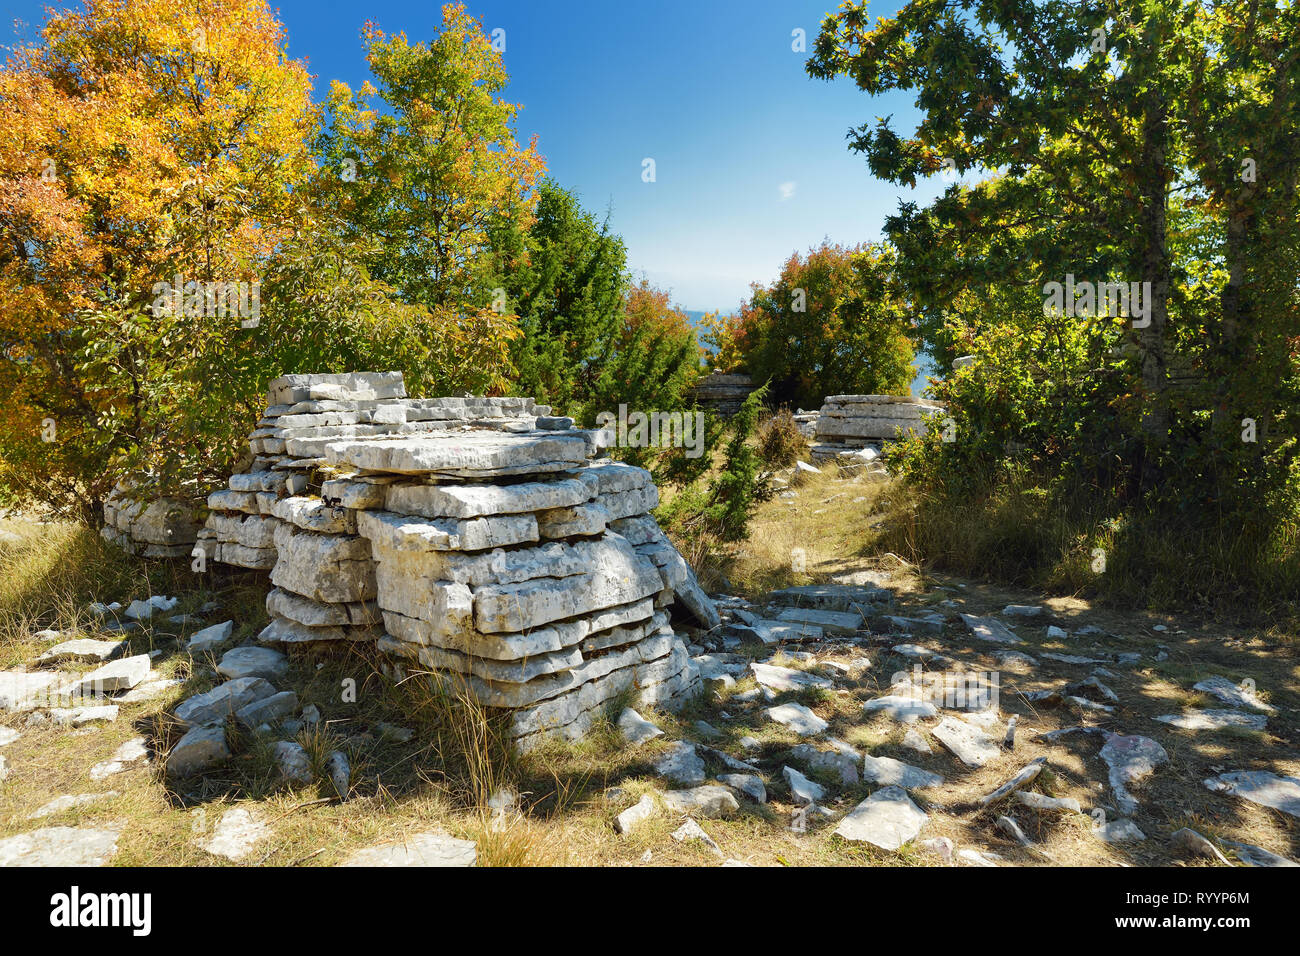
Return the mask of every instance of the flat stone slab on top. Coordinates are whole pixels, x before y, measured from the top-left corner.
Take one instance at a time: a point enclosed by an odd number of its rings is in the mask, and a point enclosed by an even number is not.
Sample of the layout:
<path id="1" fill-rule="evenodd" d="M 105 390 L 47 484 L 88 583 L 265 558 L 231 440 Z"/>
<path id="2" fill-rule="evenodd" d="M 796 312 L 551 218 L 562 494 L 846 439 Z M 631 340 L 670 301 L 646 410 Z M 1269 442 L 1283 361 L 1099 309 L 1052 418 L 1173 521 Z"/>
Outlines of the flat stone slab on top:
<path id="1" fill-rule="evenodd" d="M 349 464 L 364 471 L 404 474 L 426 474 L 470 478 L 568 471 L 582 466 L 587 461 L 588 441 L 584 433 L 558 433 L 516 434 L 485 430 L 413 436 L 332 442 L 325 447 L 326 460 L 333 465 Z"/>

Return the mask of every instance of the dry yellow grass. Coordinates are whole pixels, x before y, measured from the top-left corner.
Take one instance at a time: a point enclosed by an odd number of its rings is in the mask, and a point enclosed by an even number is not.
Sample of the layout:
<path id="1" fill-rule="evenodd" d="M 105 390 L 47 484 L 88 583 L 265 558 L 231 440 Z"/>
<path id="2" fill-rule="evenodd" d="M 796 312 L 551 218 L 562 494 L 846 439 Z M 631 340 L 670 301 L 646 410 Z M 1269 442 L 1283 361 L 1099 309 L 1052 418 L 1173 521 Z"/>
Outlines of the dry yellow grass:
<path id="1" fill-rule="evenodd" d="M 780 772 L 797 737 L 736 696 L 754 685 L 751 677 L 676 714 L 644 713 L 665 730 L 664 736 L 637 748 L 627 748 L 610 720 L 601 721 L 581 744 L 548 744 L 520 757 L 504 747 L 492 720 L 469 700 L 416 677 L 397 685 L 376 673 L 376 660 L 359 649 L 292 652 L 289 685 L 324 714 L 324 726 L 299 736 L 318 769 L 329 750 L 342 749 L 352 762 L 352 799 L 340 802 L 323 774 L 311 785 L 288 787 L 275 774 L 269 740 L 244 733 L 239 753 L 228 766 L 191 781 L 169 782 L 159 763 L 92 783 L 87 772 L 125 740 L 143 733 L 161 753 L 178 735 L 166 714 L 177 700 L 213 684 L 212 659 L 191 661 L 181 648 L 190 628 L 157 628 L 130 636 L 131 650 L 161 649 L 157 669 L 185 683 L 158 699 L 126 707 L 116 723 L 76 732 L 26 728 L 21 714 L 0 717 L 23 736 L 4 750 L 12 772 L 0 790 L 0 837 L 49 825 L 113 824 L 123 828 L 116 865 L 231 865 L 200 848 L 224 811 L 237 805 L 255 810 L 273 832 L 242 865 L 335 865 L 360 848 L 434 829 L 477 841 L 482 865 L 715 865 L 720 859 L 709 847 L 670 839 L 682 817 L 663 811 L 627 837 L 614 832 L 614 817 L 645 793 L 672 788 L 652 768 L 670 740 L 691 739 L 758 762 L 767 780 L 770 802 L 762 807 L 742 798 L 738 814 L 700 822 L 729 857 L 760 865 L 934 865 L 938 859 L 911 846 L 891 855 L 833 837 L 833 823 L 811 819 L 807 833 L 790 830 L 794 806 Z M 997 852 L 1015 864 L 1174 864 L 1163 837 L 1182 824 L 1293 856 L 1300 850 L 1300 829 L 1291 817 L 1206 791 L 1200 781 L 1221 766 L 1300 774 L 1294 747 L 1300 679 L 1294 652 L 1253 633 L 1226 633 L 1213 623 L 1110 612 L 1071 597 L 1049 597 L 931 576 L 872 549 L 895 489 L 828 470 L 799 486 L 795 500 L 775 498 L 759 506 L 750 539 L 727 549 L 710 542 L 701 559 L 732 593 L 755 596 L 772 587 L 837 579 L 890 581 L 905 614 L 946 601 L 980 614 L 1010 603 L 1045 603 L 1059 619 L 1093 622 L 1121 636 L 1103 645 L 1152 651 L 1158 642 L 1170 645 L 1169 659 L 1109 679 L 1124 705 L 1110 725 L 1159 739 L 1172 757 L 1143 790 L 1139 823 L 1151 838 L 1143 844 L 1110 847 L 1092 836 L 1089 818 L 1016 816 L 1039 849 L 1025 851 L 995 829 L 996 812 L 974 810 L 974 801 L 1035 756 L 1047 756 L 1049 768 L 1033 786 L 1091 807 L 1108 798 L 1096 739 L 1076 735 L 1051 748 L 1033 741 L 1034 733 L 1080 722 L 1069 710 L 1036 710 L 1014 694 L 1086 675 L 1065 667 L 1003 672 L 1003 712 L 1020 714 L 1019 747 L 979 770 L 964 768 L 933 742 L 934 753 L 921 755 L 902 747 L 903 729 L 881 717 L 864 719 L 860 704 L 888 688 L 891 674 L 912 665 L 883 646 L 857 651 L 831 648 L 809 660 L 784 658 L 786 665 L 813 670 L 830 658 L 867 664 L 838 680 L 836 689 L 781 696 L 803 702 L 831 724 L 831 733 L 877 755 L 892 756 L 945 775 L 944 785 L 915 793 L 932 817 L 924 836 L 950 836 L 958 846 Z M 236 620 L 236 642 L 253 635 L 265 623 L 264 584 L 254 574 L 195 579 L 186 568 L 130 561 L 71 526 L 44 526 L 17 549 L 0 547 L 0 653 L 6 667 L 29 664 L 42 647 L 30 635 L 41 626 L 93 628 L 83 609 L 91 598 L 124 600 L 150 593 L 180 593 L 187 611 L 210 599 L 221 605 L 207 620 Z M 1254 678 L 1281 710 L 1264 734 L 1187 735 L 1149 719 L 1198 702 L 1190 683 L 1211 673 Z M 914 638 L 979 668 L 995 667 L 987 646 L 973 645 L 958 627 L 939 640 Z M 119 795 L 36 821 L 28 816 L 57 795 L 112 791 Z M 836 786 L 826 806 L 841 814 L 874 788 Z M 497 813 L 486 804 L 502 788 L 518 793 L 518 809 Z M 382 724 L 411 728 L 415 736 L 405 744 L 383 734 Z M 1064 650 L 1036 633 L 1026 651 Z M 761 747 L 751 759 L 739 744 L 741 736 L 755 736 Z M 705 741 L 694 724 L 702 718 L 722 733 Z M 791 549 L 806 550 L 806 571 L 791 569 Z M 357 683 L 355 703 L 340 692 L 348 679 Z M 759 658 L 771 650 L 742 645 L 739 652 Z M 1171 628 L 1163 636 L 1149 629 L 1158 620 Z M 710 774 L 727 772 L 711 760 Z"/>

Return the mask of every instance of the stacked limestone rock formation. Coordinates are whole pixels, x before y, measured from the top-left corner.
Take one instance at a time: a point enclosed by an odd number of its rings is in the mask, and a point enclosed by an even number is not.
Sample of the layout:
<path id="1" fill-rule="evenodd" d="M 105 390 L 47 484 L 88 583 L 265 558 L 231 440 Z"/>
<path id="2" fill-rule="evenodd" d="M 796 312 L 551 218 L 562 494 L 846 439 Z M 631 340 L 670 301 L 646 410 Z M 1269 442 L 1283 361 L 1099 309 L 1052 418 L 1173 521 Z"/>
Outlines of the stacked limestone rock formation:
<path id="1" fill-rule="evenodd" d="M 277 552 L 274 535 L 283 522 L 295 522 L 276 513 L 277 502 L 287 495 L 298 495 L 310 485 L 314 471 L 324 465 L 323 448 L 328 442 L 348 438 L 425 433 L 460 428 L 471 422 L 507 428 L 533 428 L 539 419 L 545 423 L 551 409 L 524 398 L 465 398 L 407 399 L 401 372 L 287 375 L 270 383 L 267 408 L 249 440 L 253 460 L 246 472 L 231 476 L 227 489 L 215 492 L 207 499 L 211 514 L 198 539 L 209 559 L 246 568 L 269 570 L 276 564 Z M 299 515 L 309 526 L 322 518 Z"/>
<path id="2" fill-rule="evenodd" d="M 119 482 L 103 502 L 105 526 L 101 530 L 101 536 L 132 554 L 152 558 L 178 557 L 190 554 L 203 523 L 203 502 L 201 498 L 168 497 L 152 499 L 133 498 L 131 483 Z"/>
<path id="3" fill-rule="evenodd" d="M 511 732 L 523 745 L 546 733 L 578 738 L 608 701 L 633 686 L 641 703 L 667 704 L 696 689 L 698 674 L 664 612 L 680 588 L 701 600 L 683 560 L 646 512 L 658 504 L 658 493 L 647 471 L 607 461 L 590 463 L 591 435 L 576 431 L 511 435 L 477 430 L 457 437 L 333 443 L 325 451 L 332 463 L 357 469 L 357 477 L 389 479 L 388 484 L 346 486 L 340 494 L 367 495 L 377 509 L 382 489 L 382 510 L 359 510 L 356 525 L 374 554 L 378 601 L 387 634 L 378 642 L 402 674 L 410 667 L 437 672 L 468 688 L 485 707 L 511 710 Z"/>
<path id="4" fill-rule="evenodd" d="M 548 735 L 580 736 L 609 701 L 631 687 L 642 704 L 672 705 L 698 689 L 698 671 L 669 623 L 668 605 L 679 603 L 710 628 L 719 624 L 716 611 L 682 558 L 648 513 L 659 500 L 649 472 L 606 460 L 591 461 L 596 436 L 546 414 L 529 399 L 408 399 L 399 394 L 361 399 L 356 385 L 330 399 L 311 398 L 317 377 L 274 382 L 253 470 L 231 478 L 229 491 L 214 493 L 208 535 L 218 561 L 271 569 L 270 624 L 258 638 L 265 643 L 376 640 L 396 676 L 423 670 L 468 689 L 485 707 L 512 711 L 511 732 L 525 746 Z M 351 418 L 345 403 L 357 403 L 357 421 L 316 420 L 322 416 Z M 378 420 L 399 426 L 387 433 L 359 427 Z M 413 409 L 423 417 L 416 422 L 394 420 Z M 308 429 L 347 430 L 321 436 Z"/>
<path id="5" fill-rule="evenodd" d="M 925 434 L 929 428 L 925 417 L 943 411 L 943 403 L 903 396 L 881 395 L 833 395 L 826 398 L 816 422 L 815 443 L 812 450 L 813 460 L 828 460 L 844 455 L 851 455 L 868 446 L 875 447 L 910 433 Z"/>

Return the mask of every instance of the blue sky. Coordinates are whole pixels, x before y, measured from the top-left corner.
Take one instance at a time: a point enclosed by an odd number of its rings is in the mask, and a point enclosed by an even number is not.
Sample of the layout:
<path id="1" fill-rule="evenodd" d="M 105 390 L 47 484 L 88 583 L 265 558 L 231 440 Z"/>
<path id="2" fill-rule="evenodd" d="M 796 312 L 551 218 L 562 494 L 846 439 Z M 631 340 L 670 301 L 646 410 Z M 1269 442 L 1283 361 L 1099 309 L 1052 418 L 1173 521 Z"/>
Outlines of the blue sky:
<path id="1" fill-rule="evenodd" d="M 889 113 L 909 129 L 917 117 L 908 96 L 869 99 L 850 83 L 813 80 L 803 71 L 806 54 L 791 51 L 793 29 L 803 28 L 810 48 L 821 20 L 838 0 L 763 0 L 699 2 L 540 2 L 536 0 L 470 0 L 466 6 L 488 28 L 506 30 L 505 63 L 512 77 L 507 96 L 524 107 L 518 124 L 522 139 L 536 133 L 551 176 L 578 193 L 588 209 L 612 209 L 612 227 L 627 241 L 630 264 L 687 309 L 733 311 L 755 281 L 770 282 L 788 256 L 828 238 L 849 244 L 878 238 L 883 221 L 903 196 L 925 203 L 945 185 L 937 178 L 911 191 L 872 179 L 862 159 L 847 150 L 846 130 Z M 375 0 L 363 4 L 308 0 L 284 0 L 276 6 L 287 27 L 290 55 L 307 59 L 320 97 L 334 78 L 357 86 L 367 77 L 359 31 L 365 19 L 418 40 L 430 37 L 440 21 L 439 3 Z M 6 25 L 17 18 L 27 21 L 26 36 L 35 35 L 45 0 L 0 0 Z M 642 182 L 642 160 L 655 159 L 657 182 Z M 901 0 L 871 6 L 872 15 L 893 15 Z"/>

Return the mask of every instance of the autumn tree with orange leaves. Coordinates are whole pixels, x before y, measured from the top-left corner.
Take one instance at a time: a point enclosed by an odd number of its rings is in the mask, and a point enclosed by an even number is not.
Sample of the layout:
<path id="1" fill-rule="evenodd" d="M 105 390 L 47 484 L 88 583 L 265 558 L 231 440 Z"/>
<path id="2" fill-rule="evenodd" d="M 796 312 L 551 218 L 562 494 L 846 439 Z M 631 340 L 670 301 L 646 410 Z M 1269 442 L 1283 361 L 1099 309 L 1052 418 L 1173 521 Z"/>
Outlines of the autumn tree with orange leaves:
<path id="1" fill-rule="evenodd" d="M 0 338 L 0 390 L 10 397 L 0 412 L 0 481 L 13 497 L 43 500 L 62 511 L 92 518 L 97 503 L 116 478 L 133 469 L 180 473 L 182 461 L 205 457 L 204 413 L 230 417 L 231 378 L 239 375 L 252 338 L 239 317 L 183 306 L 210 283 L 245 283 L 250 293 L 296 210 L 294 188 L 310 170 L 308 140 L 314 121 L 308 72 L 284 53 L 284 29 L 261 0 L 211 0 L 179 6 L 162 0 L 88 0 L 82 10 L 51 14 L 37 44 L 15 48 L 0 74 Z M 192 297 L 178 309 L 158 309 L 160 289 L 177 283 Z"/>

